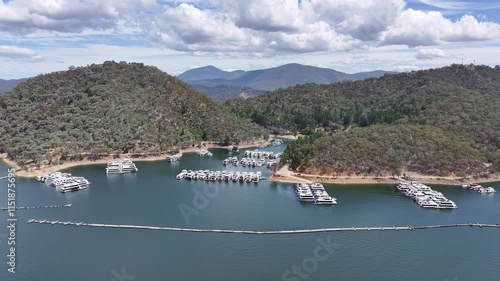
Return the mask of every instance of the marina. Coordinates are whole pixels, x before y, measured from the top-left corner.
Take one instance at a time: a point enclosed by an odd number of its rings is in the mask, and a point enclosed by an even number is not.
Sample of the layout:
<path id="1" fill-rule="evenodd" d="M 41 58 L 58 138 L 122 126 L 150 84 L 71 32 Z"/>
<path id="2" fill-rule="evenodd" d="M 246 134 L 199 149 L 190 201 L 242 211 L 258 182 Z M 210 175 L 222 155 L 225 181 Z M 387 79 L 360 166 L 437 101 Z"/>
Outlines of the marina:
<path id="1" fill-rule="evenodd" d="M 74 176 L 69 173 L 56 172 L 37 177 L 37 180 L 40 182 L 46 183 L 54 187 L 59 189 L 59 191 L 63 193 L 80 190 L 85 189 L 90 185 L 90 181 L 83 177 Z"/>
<path id="2" fill-rule="evenodd" d="M 220 171 L 200 170 L 196 171 L 190 170 L 182 170 L 176 177 L 176 179 L 181 180 L 183 179 L 190 180 L 219 181 L 223 181 L 228 182 L 230 181 L 235 182 L 239 182 L 258 183 L 264 179 L 261 172 L 242 172 Z"/>
<path id="3" fill-rule="evenodd" d="M 484 261 L 496 261 L 499 243 L 497 227 L 442 227 L 420 231 L 418 226 L 434 226 L 461 223 L 498 224 L 499 196 L 482 196 L 460 187 L 432 186 L 433 190 L 440 191 L 460 206 L 452 212 L 440 211 L 430 212 L 415 206 L 396 189 L 396 185 L 339 185 L 322 183 L 328 194 L 338 199 L 338 205 L 315 205 L 311 202 L 298 203 L 293 184 L 262 181 L 258 184 L 213 182 L 194 180 L 175 180 L 176 175 L 185 170 L 202 171 L 226 170 L 239 173 L 262 171 L 262 177 L 268 177 L 273 172 L 265 168 L 252 170 L 242 166 L 222 168 L 221 161 L 229 155 L 227 149 L 212 149 L 213 157 L 201 157 L 194 153 L 185 153 L 174 166 L 164 160 L 135 162 L 141 172 L 115 176 L 102 173 L 106 164 L 81 166 L 68 169 L 63 172 L 85 177 L 92 182 L 92 186 L 81 192 L 73 192 L 67 197 L 49 185 L 23 178 L 18 179 L 19 206 L 51 205 L 73 203 L 73 207 L 63 209 L 53 208 L 18 211 L 19 239 L 37 255 L 22 254 L 24 269 L 18 272 L 18 280 L 36 280 L 41 273 L 48 280 L 111 280 L 110 269 L 126 267 L 127 273 L 143 280 L 161 280 L 165 275 L 181 280 L 234 280 L 251 281 L 253 270 L 268 272 L 263 279 L 280 280 L 284 270 L 310 256 L 318 244 L 317 238 L 341 245 L 317 271 L 311 280 L 326 280 L 337 275 L 339 280 L 444 280 L 443 268 L 452 264 L 452 271 L 461 280 L 494 280 L 498 274 L 497 266 L 485 265 Z M 75 263 L 92 266 L 92 257 L 98 252 L 106 262 L 89 273 L 82 267 L 73 267 Z M 385 271 L 377 271 L 392 260 L 398 260 L 398 266 L 406 269 L 388 276 Z M 205 264 L 211 268 L 219 266 L 230 273 L 223 273 L 206 268 L 193 273 L 190 264 Z M 195 209 L 187 222 L 179 209 L 180 203 Z M 127 258 L 130 252 L 149 251 L 141 260 Z M 159 259 L 171 265 L 169 269 L 152 270 Z M 369 255 L 379 257 L 372 263 L 354 263 Z M 428 258 L 428 253 L 443 246 L 443 242 L 448 245 L 445 252 L 434 252 L 433 258 Z M 71 259 L 61 259 L 68 251 L 82 253 Z M 107 224 L 111 227 L 90 227 L 83 223 Z M 194 230 L 192 232 L 158 229 L 163 227 Z M 463 252 L 474 258 L 463 264 Z M 29 219 L 47 220 L 43 223 L 26 223 Z M 48 250 L 46 244 L 67 245 Z M 120 225 L 141 226 L 146 228 L 121 228 Z M 416 273 L 414 268 L 426 268 L 425 272 Z M 243 231 L 252 231 L 257 234 L 243 235 Z M 0 274 L 0 279 L 9 280 L 7 275 Z M 408 255 L 416 258 L 411 260 L 400 257 Z M 282 147 L 268 147 L 278 152 Z M 331 232 L 314 232 L 326 228 Z M 160 249 L 168 244 L 168 252 Z M 499 184 L 494 182 L 493 187 L 498 190 Z M 281 231 L 288 231 L 283 234 L 271 234 Z M 5 255 L 0 262 L 7 262 Z M 40 243 L 42 234 L 45 242 Z"/>
<path id="4" fill-rule="evenodd" d="M 428 186 L 418 182 L 401 182 L 397 187 L 398 190 L 404 193 L 408 197 L 412 198 L 419 206 L 423 208 L 446 209 L 456 209 L 457 207 L 454 201 L 448 199 L 440 192 L 432 190 L 433 189 Z"/>
<path id="5" fill-rule="evenodd" d="M 270 151 L 262 151 L 255 149 L 257 150 L 246 150 L 244 153 L 245 157 L 250 158 L 260 158 L 277 159 L 281 157 L 282 153 L 283 152 L 278 152 L 278 153 Z"/>
<path id="6" fill-rule="evenodd" d="M 297 183 L 295 186 L 295 192 L 299 201 L 304 202 L 312 202 L 316 205 L 337 205 L 337 199 L 330 196 L 327 192 L 322 184 L 318 183 L 309 184 L 305 183 Z"/>
<path id="7" fill-rule="evenodd" d="M 105 168 L 106 174 L 117 174 L 130 173 L 134 173 L 138 171 L 138 170 L 135 164 L 132 160 L 128 159 L 124 159 L 122 160 L 118 160 L 107 163 L 107 167 Z"/>
<path id="8" fill-rule="evenodd" d="M 34 224 L 44 224 L 68 226 L 85 227 L 115 228 L 124 229 L 160 230 L 165 231 L 185 232 L 208 233 L 233 234 L 267 235 L 283 235 L 300 234 L 319 233 L 336 232 L 387 231 L 394 231 L 407 230 L 411 231 L 418 230 L 424 230 L 450 228 L 469 228 L 473 227 L 478 228 L 500 228 L 500 224 L 485 224 L 473 223 L 457 224 L 435 225 L 410 226 L 368 227 L 353 227 L 306 229 L 298 230 L 284 230 L 266 231 L 244 230 L 206 229 L 186 228 L 151 226 L 135 225 L 127 225 L 107 224 L 64 221 L 54 220 L 56 221 L 30 219 L 27 223 Z"/>
<path id="9" fill-rule="evenodd" d="M 496 192 L 496 190 L 492 187 L 486 187 L 486 188 L 481 185 L 477 184 L 465 184 L 461 187 L 475 191 L 481 194 L 491 194 Z"/>
<path id="10" fill-rule="evenodd" d="M 233 157 L 229 157 L 223 160 L 222 162 L 223 166 L 226 166 L 231 165 L 236 166 L 240 165 L 243 167 L 247 167 L 251 168 L 260 167 L 267 166 L 265 167 L 271 168 L 274 163 L 275 165 L 276 161 L 272 160 L 268 160 L 264 158 L 261 158 L 257 160 L 253 158 L 249 158 L 243 157 L 245 158 L 237 159 L 239 158 L 235 156 Z"/>

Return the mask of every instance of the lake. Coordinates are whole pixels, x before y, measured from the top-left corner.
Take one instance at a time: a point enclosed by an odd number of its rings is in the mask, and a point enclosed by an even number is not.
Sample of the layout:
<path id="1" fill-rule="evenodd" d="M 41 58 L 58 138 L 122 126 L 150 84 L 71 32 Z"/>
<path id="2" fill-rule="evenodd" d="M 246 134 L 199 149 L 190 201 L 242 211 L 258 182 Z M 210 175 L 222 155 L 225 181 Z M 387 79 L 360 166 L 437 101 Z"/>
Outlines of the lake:
<path id="1" fill-rule="evenodd" d="M 139 172 L 134 174 L 106 175 L 102 164 L 76 167 L 66 170 L 77 176 L 84 176 L 92 182 L 88 189 L 63 194 L 52 187 L 32 179 L 17 178 L 17 206 L 30 206 L 72 204 L 71 208 L 19 210 L 16 235 L 17 251 L 16 274 L 7 273 L 7 212 L 0 212 L 0 280 L 66 281 L 199 280 L 207 281 L 230 280 L 381 280 L 388 281 L 415 280 L 423 281 L 500 280 L 500 230 L 472 228 L 407 231 L 384 231 L 260 236 L 250 235 L 170 232 L 164 231 L 96 228 L 27 224 L 28 219 L 36 219 L 117 224 L 128 224 L 194 228 L 253 230 L 280 230 L 361 226 L 397 226 L 479 222 L 496 224 L 500 222 L 500 194 L 484 195 L 459 187 L 431 186 L 458 204 L 458 210 L 431 210 L 421 208 L 398 191 L 395 185 L 325 185 L 329 194 L 338 199 L 337 206 L 321 206 L 297 202 L 292 185 L 263 181 L 258 184 L 251 183 L 213 182 L 176 180 L 174 176 L 184 169 L 225 170 L 222 161 L 229 155 L 226 150 L 215 148 L 213 157 L 202 157 L 193 153 L 184 155 L 179 163 L 157 162 L 136 162 Z M 0 206 L 7 206 L 7 182 L 4 178 L 0 183 Z M 226 170 L 250 171 L 262 171 L 265 176 L 271 175 L 268 168 L 231 167 Z M 6 174 L 7 166 L 0 162 L 0 177 Z M 500 183 L 487 184 L 500 191 Z M 186 215 L 181 209 L 196 210 Z M 281 151 L 283 146 L 268 149 Z"/>

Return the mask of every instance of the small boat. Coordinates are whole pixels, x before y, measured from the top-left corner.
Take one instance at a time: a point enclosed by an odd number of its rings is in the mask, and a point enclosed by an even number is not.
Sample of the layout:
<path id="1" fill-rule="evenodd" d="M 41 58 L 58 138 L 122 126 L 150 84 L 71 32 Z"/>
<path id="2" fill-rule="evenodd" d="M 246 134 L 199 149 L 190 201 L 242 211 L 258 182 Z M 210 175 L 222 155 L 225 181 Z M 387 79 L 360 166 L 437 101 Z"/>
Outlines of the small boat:
<path id="1" fill-rule="evenodd" d="M 484 190 L 486 190 L 486 193 L 494 193 L 497 191 L 492 187 L 488 187 Z"/>
<path id="2" fill-rule="evenodd" d="M 283 141 L 280 139 L 275 139 L 272 144 L 274 146 L 279 146 L 283 144 Z"/>
<path id="3" fill-rule="evenodd" d="M 439 208 L 444 209 L 456 209 L 457 207 L 457 206 L 454 201 L 448 200 L 443 200 L 445 201 L 437 202 L 439 204 Z"/>
<path id="4" fill-rule="evenodd" d="M 425 200 L 421 201 L 418 204 L 423 208 L 439 208 L 439 204 L 434 201 L 430 199 Z"/>
<path id="5" fill-rule="evenodd" d="M 85 179 L 79 179 L 81 180 L 76 180 L 73 182 L 65 184 L 60 188 L 60 192 L 64 193 L 79 190 L 86 189 L 90 183 L 90 182 Z"/>
<path id="6" fill-rule="evenodd" d="M 327 195 L 325 196 L 318 197 L 314 199 L 313 204 L 320 205 L 336 205 L 337 203 L 336 199 L 331 197 Z"/>
<path id="7" fill-rule="evenodd" d="M 172 155 L 171 157 L 170 155 L 166 157 L 166 160 L 171 163 L 174 163 L 180 160 L 180 156 L 176 155 Z"/>
<path id="8" fill-rule="evenodd" d="M 298 196 L 300 201 L 305 202 L 312 202 L 314 201 L 314 197 L 313 194 L 309 191 L 301 191 L 297 193 Z"/>

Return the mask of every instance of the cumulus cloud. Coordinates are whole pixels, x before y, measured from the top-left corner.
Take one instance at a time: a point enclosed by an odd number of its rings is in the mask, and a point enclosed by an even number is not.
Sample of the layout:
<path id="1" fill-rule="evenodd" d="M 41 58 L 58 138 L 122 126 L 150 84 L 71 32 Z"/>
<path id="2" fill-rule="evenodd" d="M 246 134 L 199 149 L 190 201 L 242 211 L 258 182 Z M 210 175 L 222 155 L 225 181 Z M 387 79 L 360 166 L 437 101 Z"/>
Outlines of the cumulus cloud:
<path id="1" fill-rule="evenodd" d="M 442 50 L 437 48 L 426 48 L 418 51 L 417 55 L 416 53 L 416 58 L 419 60 L 428 60 L 445 57 L 448 55 Z"/>
<path id="2" fill-rule="evenodd" d="M 314 18 L 328 22 L 337 32 L 365 41 L 370 41 L 378 39 L 381 32 L 385 31 L 388 27 L 392 25 L 403 10 L 406 3 L 402 0 L 377 0 L 363 1 L 341 0 L 325 0 L 323 1 L 315 1 L 307 2 L 311 7 L 314 12 Z"/>
<path id="3" fill-rule="evenodd" d="M 401 14 L 394 25 L 388 28 L 380 45 L 388 45 L 397 44 L 411 46 L 409 47 L 438 45 L 449 42 L 458 42 L 475 41 L 496 39 L 500 39 L 500 25 L 495 23 L 487 22 L 480 22 L 471 15 L 465 15 L 459 21 L 454 22 L 446 18 L 439 12 L 426 12 L 409 9 Z"/>
<path id="4" fill-rule="evenodd" d="M 42 30 L 79 33 L 86 29 L 104 30 L 114 27 L 116 21 L 121 17 L 127 17 L 125 12 L 130 10 L 147 7 L 155 4 L 155 0 L 125 0 L 121 1 L 115 0 L 106 1 L 90 0 L 14 0 L 0 3 L 0 30 L 16 33 L 30 33 L 38 30 Z"/>
<path id="5" fill-rule="evenodd" d="M 154 19 L 151 24 L 151 35 L 166 46 L 173 49 L 183 51 L 225 51 L 238 50 L 243 42 L 247 44 L 247 48 L 259 44 L 258 40 L 247 34 L 226 17 L 223 14 L 208 10 L 201 10 L 190 4 L 184 3 L 176 7 L 167 7 L 163 14 Z"/>
<path id="6" fill-rule="evenodd" d="M 339 36 L 332 30 L 328 24 L 320 22 L 314 23 L 304 23 L 300 17 L 295 20 L 297 24 L 286 25 L 286 12 L 280 16 L 275 16 L 271 13 L 261 15 L 261 19 L 268 19 L 255 21 L 251 20 L 252 9 L 257 8 L 239 3 L 225 4 L 220 8 L 224 11 L 229 8 L 247 10 L 241 16 L 237 13 L 225 13 L 220 10 L 203 10 L 187 3 L 183 3 L 175 7 L 166 7 L 164 12 L 153 20 L 150 27 L 152 36 L 169 48 L 181 51 L 206 52 L 234 53 L 248 53 L 264 55 L 268 55 L 278 52 L 305 52 L 329 50 L 340 48 L 345 45 L 349 45 L 353 40 L 345 36 Z M 290 9 L 290 14 L 299 14 L 298 10 Z"/>
<path id="7" fill-rule="evenodd" d="M 182 51 L 254 53 L 274 54 L 278 53 L 332 51 L 359 49 L 375 46 L 394 45 L 405 45 L 410 47 L 423 46 L 435 46 L 452 42 L 490 40 L 500 38 L 500 25 L 489 22 L 481 22 L 469 14 L 456 21 L 451 21 L 438 12 L 426 12 L 405 8 L 405 0 L 377 0 L 363 1 L 341 0 L 306 1 L 284 0 L 249 0 L 243 1 L 221 0 L 219 1 L 208 1 L 210 9 L 186 3 L 167 5 L 163 14 L 153 19 L 151 24 L 154 36 L 167 47 Z"/>
<path id="8" fill-rule="evenodd" d="M 25 48 L 21 48 L 13 46 L 8 46 L 0 45 L 0 57 L 15 58 L 28 58 L 32 59 L 39 58 L 38 54 L 34 51 L 30 49 Z"/>
<path id="9" fill-rule="evenodd" d="M 266 32 L 291 32 L 300 30 L 304 25 L 304 13 L 297 1 L 269 0 L 237 1 L 231 0 L 221 0 L 221 6 L 235 24 L 239 27 Z"/>
<path id="10" fill-rule="evenodd" d="M 452 21 L 438 12 L 425 12 L 406 8 L 406 0 L 368 0 L 364 1 L 342 0 L 246 0 L 242 1 L 226 0 L 165 0 L 158 3 L 154 0 L 12 0 L 0 2 L 0 31 L 16 34 L 25 34 L 39 31 L 60 32 L 73 34 L 91 31 L 143 33 L 148 34 L 160 46 L 179 51 L 194 53 L 213 53 L 226 56 L 250 55 L 266 56 L 285 53 L 301 53 L 327 51 L 341 51 L 391 45 L 422 46 L 436 46 L 448 43 L 500 39 L 500 24 L 482 21 L 468 14 L 457 21 Z M 431 0 L 435 4 L 443 1 Z"/>

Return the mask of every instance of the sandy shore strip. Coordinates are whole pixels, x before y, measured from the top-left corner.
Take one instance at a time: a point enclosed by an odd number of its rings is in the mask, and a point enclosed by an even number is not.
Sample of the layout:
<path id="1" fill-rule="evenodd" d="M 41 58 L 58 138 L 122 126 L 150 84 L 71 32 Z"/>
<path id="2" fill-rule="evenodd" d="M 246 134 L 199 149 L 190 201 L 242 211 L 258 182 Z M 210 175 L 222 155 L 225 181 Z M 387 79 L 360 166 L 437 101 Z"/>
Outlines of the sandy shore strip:
<path id="1" fill-rule="evenodd" d="M 406 180 L 401 178 L 389 177 L 361 176 L 334 176 L 314 175 L 302 174 L 293 172 L 288 169 L 288 166 L 284 166 L 268 179 L 272 181 L 286 183 L 309 183 L 313 182 L 335 184 L 396 184 Z M 411 173 L 409 180 L 416 181 L 426 184 L 430 184 L 454 186 L 461 185 L 465 183 L 485 183 L 500 182 L 500 175 L 493 175 L 487 178 L 477 178 L 465 180 L 458 177 L 442 177 L 428 176 Z"/>
<path id="2" fill-rule="evenodd" d="M 14 168 L 16 176 L 23 177 L 32 178 L 53 172 L 59 171 L 73 167 L 85 165 L 105 164 L 118 158 L 111 156 L 94 160 L 85 159 L 81 161 L 76 161 L 66 162 L 60 165 L 49 166 L 36 169 L 24 170 L 13 161 L 7 158 L 7 154 L 1 154 L 0 159 L 6 163 L 10 167 Z M 129 158 L 135 162 L 148 161 L 157 161 L 166 160 L 166 156 L 171 156 L 171 154 L 161 154 L 153 156 L 137 157 L 132 157 L 128 154 L 119 154 L 119 159 Z M 191 147 L 183 149 L 180 149 L 180 153 L 193 153 L 201 149 L 218 148 L 227 149 L 227 146 L 221 146 L 214 143 L 205 142 L 199 147 Z M 252 148 L 259 146 L 257 145 L 265 144 L 269 146 L 270 142 L 261 140 L 262 141 L 250 142 L 245 142 L 237 145 L 239 149 Z"/>

